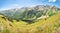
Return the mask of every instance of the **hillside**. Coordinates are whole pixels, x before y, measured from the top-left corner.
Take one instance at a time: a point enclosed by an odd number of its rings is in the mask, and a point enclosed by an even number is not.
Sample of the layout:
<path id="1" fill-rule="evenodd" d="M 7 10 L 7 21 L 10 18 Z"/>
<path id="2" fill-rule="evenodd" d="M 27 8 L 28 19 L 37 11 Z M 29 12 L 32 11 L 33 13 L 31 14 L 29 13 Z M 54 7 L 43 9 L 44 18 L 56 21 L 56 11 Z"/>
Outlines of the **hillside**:
<path id="1" fill-rule="evenodd" d="M 17 8 L 6 10 L 0 11 L 0 33 L 60 33 L 60 8 L 54 7 L 56 6 L 44 5 L 38 5 L 34 7 L 27 7 Z"/>
<path id="2" fill-rule="evenodd" d="M 60 33 L 60 13 L 58 13 L 48 18 L 46 19 L 48 20 L 43 19 L 35 22 L 36 23 L 28 24 L 22 21 L 17 22 L 15 19 L 13 22 L 10 22 L 5 16 L 1 15 L 0 16 L 0 33 Z"/>
<path id="3" fill-rule="evenodd" d="M 46 5 L 38 5 L 34 7 L 27 7 L 17 8 L 6 10 L 0 11 L 0 13 L 7 17 L 7 19 L 11 21 L 16 20 L 18 21 L 21 20 L 28 23 L 34 23 L 35 20 L 40 19 L 41 19 L 42 15 L 44 18 L 44 15 L 47 19 L 47 15 L 49 17 L 59 12 L 60 12 L 60 9 L 54 6 Z"/>

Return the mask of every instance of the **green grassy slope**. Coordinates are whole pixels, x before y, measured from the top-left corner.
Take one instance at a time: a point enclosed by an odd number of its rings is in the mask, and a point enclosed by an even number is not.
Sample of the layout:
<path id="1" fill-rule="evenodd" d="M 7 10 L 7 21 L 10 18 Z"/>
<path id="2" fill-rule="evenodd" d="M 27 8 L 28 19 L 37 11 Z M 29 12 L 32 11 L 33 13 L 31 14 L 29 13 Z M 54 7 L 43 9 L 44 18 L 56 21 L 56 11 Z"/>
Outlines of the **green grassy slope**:
<path id="1" fill-rule="evenodd" d="M 56 14 L 50 17 L 46 20 L 45 19 L 37 21 L 34 23 L 30 24 L 24 23 L 26 22 L 20 21 L 18 22 L 14 20 L 13 22 L 7 21 L 9 20 L 5 17 L 1 15 L 0 16 L 0 33 L 60 33 L 60 13 Z"/>
<path id="2" fill-rule="evenodd" d="M 30 25 L 28 26 L 30 26 L 33 33 L 36 33 L 34 32 L 39 33 L 60 33 L 59 31 L 60 29 L 60 13 L 57 14 L 52 16 L 46 20 L 42 20 L 37 22 L 38 23 L 34 23 Z"/>

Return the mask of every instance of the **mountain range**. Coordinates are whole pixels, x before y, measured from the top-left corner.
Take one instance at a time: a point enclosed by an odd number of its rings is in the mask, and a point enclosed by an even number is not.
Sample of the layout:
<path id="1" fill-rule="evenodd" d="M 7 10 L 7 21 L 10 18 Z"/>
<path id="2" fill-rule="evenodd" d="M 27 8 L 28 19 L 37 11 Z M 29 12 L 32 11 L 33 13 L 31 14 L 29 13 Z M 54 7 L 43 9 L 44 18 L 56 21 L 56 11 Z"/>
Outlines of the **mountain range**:
<path id="1" fill-rule="evenodd" d="M 54 6 L 50 6 L 50 5 L 38 5 L 33 7 L 22 7 L 22 8 L 14 8 L 15 9 L 3 10 L 3 11 L 0 11 L 1 14 L 2 14 L 8 18 L 8 20 L 12 21 L 12 20 L 17 20 L 18 22 L 19 20 L 26 21 L 26 22 L 32 22 L 36 20 L 39 20 L 43 18 L 46 19 L 48 15 L 49 17 L 57 13 L 60 12 L 60 8 L 58 8 Z M 43 17 L 42 16 L 43 16 Z M 41 18 L 42 17 L 42 18 Z M 45 17 L 45 18 L 44 18 Z"/>

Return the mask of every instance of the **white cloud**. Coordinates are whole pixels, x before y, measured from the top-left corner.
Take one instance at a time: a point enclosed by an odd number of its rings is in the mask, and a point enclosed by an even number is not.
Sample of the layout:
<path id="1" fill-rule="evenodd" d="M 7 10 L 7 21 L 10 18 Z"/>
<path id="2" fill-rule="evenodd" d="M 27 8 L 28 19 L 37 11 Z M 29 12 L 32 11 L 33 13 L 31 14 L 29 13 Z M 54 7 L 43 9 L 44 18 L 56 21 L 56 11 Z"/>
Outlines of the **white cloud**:
<path id="1" fill-rule="evenodd" d="M 18 4 L 12 4 L 12 6 L 17 7 L 20 5 Z"/>
<path id="2" fill-rule="evenodd" d="M 56 2 L 56 0 L 49 0 L 49 2 Z"/>
<path id="3" fill-rule="evenodd" d="M 0 9 L 1 10 L 6 10 L 10 9 L 19 8 L 19 4 L 11 4 L 7 6 Z"/>
<path id="4" fill-rule="evenodd" d="M 0 11 L 3 10 L 7 10 L 12 8 L 2 8 L 4 9 L 0 9 Z"/>

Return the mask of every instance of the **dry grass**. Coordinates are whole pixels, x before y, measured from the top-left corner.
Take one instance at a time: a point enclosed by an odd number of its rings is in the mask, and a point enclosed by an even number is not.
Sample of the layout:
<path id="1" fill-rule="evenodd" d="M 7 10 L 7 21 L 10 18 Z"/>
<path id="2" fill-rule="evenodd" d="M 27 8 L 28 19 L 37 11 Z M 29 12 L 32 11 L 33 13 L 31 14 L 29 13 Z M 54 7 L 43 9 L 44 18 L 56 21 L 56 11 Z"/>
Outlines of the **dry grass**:
<path id="1" fill-rule="evenodd" d="M 0 33 L 60 33 L 60 13 L 57 14 L 52 16 L 46 20 L 42 19 L 44 20 L 40 20 L 35 23 L 31 24 L 28 24 L 22 21 L 17 22 L 17 21 L 14 20 L 13 23 L 9 21 L 6 19 L 6 20 L 1 17 L 0 18 Z"/>

